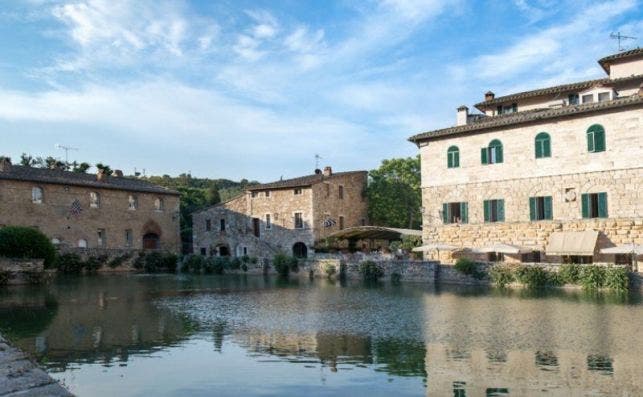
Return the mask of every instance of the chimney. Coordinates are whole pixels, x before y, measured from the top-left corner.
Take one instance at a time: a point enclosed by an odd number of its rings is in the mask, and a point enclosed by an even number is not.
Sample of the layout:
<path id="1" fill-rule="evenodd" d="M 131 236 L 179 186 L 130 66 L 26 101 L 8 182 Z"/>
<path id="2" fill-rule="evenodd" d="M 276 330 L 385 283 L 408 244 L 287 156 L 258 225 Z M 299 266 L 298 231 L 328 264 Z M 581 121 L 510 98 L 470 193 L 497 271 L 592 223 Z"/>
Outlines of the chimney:
<path id="1" fill-rule="evenodd" d="M 486 92 L 484 97 L 485 101 L 490 101 L 494 99 L 495 98 L 495 94 L 491 91 L 487 91 L 489 92 Z"/>
<path id="2" fill-rule="evenodd" d="M 113 176 L 114 175 L 116 177 L 121 177 L 121 178 L 123 177 L 123 173 L 122 170 L 114 170 Z"/>
<path id="3" fill-rule="evenodd" d="M 105 181 L 107 176 L 103 169 L 99 169 L 97 172 L 97 181 L 101 182 Z"/>
<path id="4" fill-rule="evenodd" d="M 8 172 L 10 171 L 12 167 L 11 158 L 2 156 L 0 156 L 0 172 Z"/>
<path id="5" fill-rule="evenodd" d="M 324 176 L 328 177 L 332 176 L 332 167 L 328 166 L 326 166 L 323 171 Z"/>
<path id="6" fill-rule="evenodd" d="M 457 108 L 456 126 L 460 126 L 465 125 L 468 123 L 468 114 L 469 116 L 468 110 L 469 110 L 467 106 L 463 105 Z"/>

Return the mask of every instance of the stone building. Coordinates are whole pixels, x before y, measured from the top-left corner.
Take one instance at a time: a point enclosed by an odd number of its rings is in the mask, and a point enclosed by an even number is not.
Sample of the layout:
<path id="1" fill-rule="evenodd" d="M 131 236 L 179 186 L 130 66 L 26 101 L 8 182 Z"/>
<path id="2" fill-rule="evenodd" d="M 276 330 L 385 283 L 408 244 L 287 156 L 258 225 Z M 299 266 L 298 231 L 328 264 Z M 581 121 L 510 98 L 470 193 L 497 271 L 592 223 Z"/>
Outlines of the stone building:
<path id="1" fill-rule="evenodd" d="M 484 101 L 474 105 L 481 113 L 470 114 L 466 105 L 457 109 L 456 126 L 421 133 L 409 138 L 419 147 L 422 167 L 423 235 L 424 244 L 448 246 L 441 253 L 441 260 L 452 260 L 458 251 L 469 251 L 490 260 L 565 262 L 587 263 L 596 262 L 631 262 L 631 255 L 601 255 L 602 248 L 634 243 L 643 245 L 643 48 L 605 57 L 598 62 L 609 76 L 604 78 L 544 88 L 497 97 L 491 91 L 485 94 Z"/>
<path id="2" fill-rule="evenodd" d="M 6 157 L 0 160 L 0 227 L 10 225 L 35 227 L 51 238 L 53 243 L 65 248 L 134 249 L 162 249 L 177 252 L 180 246 L 179 219 L 179 193 L 138 179 L 123 176 L 122 172 L 116 170 L 111 177 L 100 172 L 96 175 L 52 169 L 43 169 L 14 165 Z"/>
<path id="3" fill-rule="evenodd" d="M 367 203 L 364 195 L 367 181 L 367 171 L 361 171 L 333 173 L 331 167 L 326 167 L 323 172 L 318 170 L 315 174 L 297 178 L 252 186 L 244 193 L 226 202 L 193 213 L 193 230 L 194 252 L 204 255 L 270 257 L 279 252 L 285 252 L 300 257 L 306 257 L 314 247 L 315 242 L 320 241 L 332 233 L 345 228 L 367 224 Z"/>

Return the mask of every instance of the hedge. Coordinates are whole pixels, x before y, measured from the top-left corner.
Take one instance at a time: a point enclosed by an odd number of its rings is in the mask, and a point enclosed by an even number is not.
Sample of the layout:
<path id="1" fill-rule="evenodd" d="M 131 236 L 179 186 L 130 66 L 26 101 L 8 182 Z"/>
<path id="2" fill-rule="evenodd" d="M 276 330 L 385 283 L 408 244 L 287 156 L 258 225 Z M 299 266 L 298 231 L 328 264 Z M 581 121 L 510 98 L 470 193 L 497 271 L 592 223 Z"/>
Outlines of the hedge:
<path id="1" fill-rule="evenodd" d="M 0 227 L 0 256 L 12 258 L 29 259 L 44 259 L 44 267 L 48 268 L 53 266 L 56 256 L 56 250 L 49 238 L 35 228 L 14 226 Z"/>

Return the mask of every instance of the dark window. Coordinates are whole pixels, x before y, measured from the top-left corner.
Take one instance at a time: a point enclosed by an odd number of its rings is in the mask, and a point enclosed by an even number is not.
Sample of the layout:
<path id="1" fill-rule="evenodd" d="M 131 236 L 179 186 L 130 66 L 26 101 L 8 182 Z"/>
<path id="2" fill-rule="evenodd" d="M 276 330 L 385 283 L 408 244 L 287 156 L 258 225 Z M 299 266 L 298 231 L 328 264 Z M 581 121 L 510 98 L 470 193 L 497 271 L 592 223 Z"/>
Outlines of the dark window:
<path id="1" fill-rule="evenodd" d="M 530 219 L 531 221 L 544 220 L 549 220 L 553 219 L 552 210 L 552 196 L 543 196 L 541 197 L 529 197 Z"/>
<path id="2" fill-rule="evenodd" d="M 339 216 L 339 229 L 342 230 L 344 229 L 344 218 L 343 216 Z"/>
<path id="3" fill-rule="evenodd" d="M 266 229 L 271 229 L 271 216 L 270 214 L 267 214 L 265 215 Z"/>
<path id="4" fill-rule="evenodd" d="M 266 191 L 265 193 L 265 197 L 268 198 L 270 197 L 271 193 L 271 191 Z"/>
<path id="5" fill-rule="evenodd" d="M 294 195 L 301 195 L 302 193 L 302 189 L 300 188 L 295 188 L 294 191 Z"/>
<path id="6" fill-rule="evenodd" d="M 492 252 L 488 253 L 488 261 L 491 262 L 500 262 L 504 261 L 504 253 L 496 252 Z"/>
<path id="7" fill-rule="evenodd" d="M 567 255 L 562 257 L 562 260 L 564 264 L 592 264 L 593 262 L 593 257 L 591 256 Z"/>
<path id="8" fill-rule="evenodd" d="M 468 223 L 468 203 L 464 202 L 455 202 L 451 203 L 443 203 L 442 216 L 444 224 L 463 223 Z"/>
<path id="9" fill-rule="evenodd" d="M 344 197 L 344 186 L 340 185 L 339 184 L 338 191 L 338 197 L 339 199 L 343 199 Z"/>
<path id="10" fill-rule="evenodd" d="M 126 229 L 125 232 L 125 243 L 127 247 L 132 247 L 133 243 L 133 233 L 131 229 Z"/>
<path id="11" fill-rule="evenodd" d="M 598 94 L 598 102 L 602 102 L 609 101 L 610 99 L 610 93 L 608 92 L 603 92 Z"/>
<path id="12" fill-rule="evenodd" d="M 459 166 L 459 148 L 456 146 L 452 146 L 448 148 L 447 153 L 447 164 L 448 168 L 458 168 Z"/>
<path id="13" fill-rule="evenodd" d="M 583 104 L 587 103 L 591 103 L 594 101 L 594 97 L 593 94 L 587 94 L 582 96 L 582 102 Z"/>
<path id="14" fill-rule="evenodd" d="M 606 150 L 605 134 L 605 130 L 602 126 L 598 124 L 594 124 L 588 128 L 586 133 L 587 139 L 587 150 L 590 152 L 602 152 Z"/>
<path id="15" fill-rule="evenodd" d="M 505 220 L 504 213 L 504 199 L 495 199 L 493 200 L 485 200 L 483 204 L 484 206 L 484 222 L 502 222 Z"/>
<path id="16" fill-rule="evenodd" d="M 584 194 L 581 195 L 581 207 L 582 217 L 586 219 L 595 218 L 608 218 L 607 193 L 603 192 L 602 193 Z"/>
<path id="17" fill-rule="evenodd" d="M 599 371 L 609 373 L 613 373 L 614 369 L 613 368 L 613 361 L 610 357 L 606 356 L 591 354 L 587 356 L 587 369 L 591 371 Z"/>
<path id="18" fill-rule="evenodd" d="M 503 163 L 503 147 L 501 141 L 497 140 L 492 140 L 487 147 L 481 149 L 481 164 L 488 164 Z"/>
<path id="19" fill-rule="evenodd" d="M 551 157 L 551 140 L 549 134 L 545 132 L 540 132 L 542 133 L 537 134 L 535 138 L 535 158 L 544 158 Z"/>
<path id="20" fill-rule="evenodd" d="M 541 256 L 541 252 L 539 251 L 533 251 L 529 253 L 525 253 L 521 255 L 521 261 L 525 263 L 539 263 L 542 261 Z"/>
<path id="21" fill-rule="evenodd" d="M 207 249 L 203 247 L 201 248 L 200 249 L 200 253 L 202 256 L 206 256 L 207 254 Z"/>
<path id="22" fill-rule="evenodd" d="M 568 101 L 569 105 L 578 105 L 579 103 L 579 96 L 577 93 L 573 93 L 568 95 Z"/>
<path id="23" fill-rule="evenodd" d="M 631 254 L 616 254 L 615 257 L 615 264 L 620 265 L 632 265 L 633 261 L 633 255 Z"/>
<path id="24" fill-rule="evenodd" d="M 257 192 L 253 191 L 252 193 L 251 191 L 251 196 L 252 198 L 256 198 L 257 196 Z"/>
<path id="25" fill-rule="evenodd" d="M 107 242 L 106 241 L 106 233 L 105 229 L 98 229 L 97 234 L 97 239 L 98 247 L 105 247 Z"/>
<path id="26" fill-rule="evenodd" d="M 226 224 L 225 219 L 220 219 L 220 230 L 221 232 L 225 232 L 226 228 Z"/>
<path id="27" fill-rule="evenodd" d="M 497 111 L 499 115 L 501 114 L 505 114 L 514 113 L 518 111 L 518 108 L 517 103 L 513 103 L 509 105 L 505 105 L 497 106 Z"/>
<path id="28" fill-rule="evenodd" d="M 260 219 L 258 218 L 253 218 L 252 220 L 253 228 L 253 232 L 254 236 L 259 238 L 260 236 Z"/>
<path id="29" fill-rule="evenodd" d="M 294 227 L 297 229 L 303 229 L 303 214 L 300 212 L 298 212 L 294 214 Z"/>
<path id="30" fill-rule="evenodd" d="M 361 224 L 362 226 L 366 226 L 366 219 L 362 218 L 361 220 Z"/>
<path id="31" fill-rule="evenodd" d="M 206 231 L 211 231 L 211 221 L 210 219 L 206 219 L 206 226 L 205 224 Z"/>

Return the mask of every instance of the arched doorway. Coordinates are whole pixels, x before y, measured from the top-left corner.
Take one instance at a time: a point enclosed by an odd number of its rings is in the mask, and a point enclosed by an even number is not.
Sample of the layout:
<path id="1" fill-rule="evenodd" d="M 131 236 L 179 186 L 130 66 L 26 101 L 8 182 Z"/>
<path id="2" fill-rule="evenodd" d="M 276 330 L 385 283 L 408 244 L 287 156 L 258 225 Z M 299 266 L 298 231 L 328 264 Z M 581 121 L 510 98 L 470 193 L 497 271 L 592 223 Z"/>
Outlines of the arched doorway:
<path id="1" fill-rule="evenodd" d="M 219 257 L 220 256 L 230 256 L 230 250 L 228 246 L 225 245 L 221 245 L 217 247 Z"/>
<path id="2" fill-rule="evenodd" d="M 307 245 L 302 242 L 298 242 L 293 245 L 293 256 L 297 258 L 307 258 Z"/>
<path id="3" fill-rule="evenodd" d="M 159 235 L 155 233 L 148 233 L 143 236 L 143 249 L 158 249 L 160 240 Z"/>

